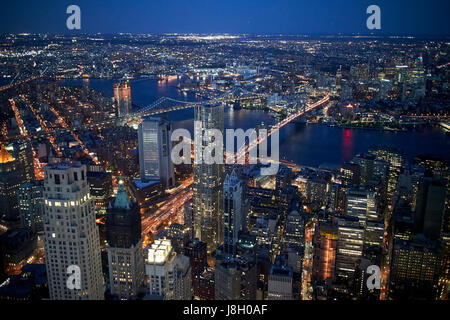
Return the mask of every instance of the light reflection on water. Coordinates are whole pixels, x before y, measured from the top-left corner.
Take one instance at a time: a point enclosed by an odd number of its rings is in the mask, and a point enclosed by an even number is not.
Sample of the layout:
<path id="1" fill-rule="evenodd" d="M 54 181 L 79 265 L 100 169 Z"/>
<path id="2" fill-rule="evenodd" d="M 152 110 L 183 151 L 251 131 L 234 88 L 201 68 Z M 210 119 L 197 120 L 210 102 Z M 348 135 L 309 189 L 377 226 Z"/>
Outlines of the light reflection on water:
<path id="1" fill-rule="evenodd" d="M 282 128 L 280 135 L 280 158 L 292 161 L 302 165 L 317 166 L 324 163 L 339 164 L 352 158 L 355 154 L 367 151 L 369 147 L 375 144 L 383 144 L 401 148 L 410 162 L 416 154 L 427 153 L 449 158 L 450 142 L 448 135 L 438 127 L 421 128 L 408 132 L 400 132 L 357 129 L 345 129 L 317 124 L 308 124 L 292 123 Z M 160 97 L 165 96 L 184 101 L 194 101 L 199 100 L 192 94 L 186 94 L 176 88 L 177 81 L 159 81 L 155 79 L 131 81 L 131 92 L 133 104 L 140 106 L 149 105 Z M 262 122 L 268 125 L 273 125 L 277 121 L 265 111 L 240 109 L 234 110 L 225 106 L 224 121 L 225 128 L 241 128 L 245 130 L 249 128 L 254 128 Z M 189 130 L 192 135 L 194 113 L 193 109 L 185 109 L 167 114 L 168 119 L 172 121 L 174 128 L 184 128 Z M 112 86 L 113 80 L 105 79 L 90 79 L 89 86 L 99 90 L 105 94 L 112 97 L 113 93 Z M 81 80 L 63 81 L 67 85 L 81 85 Z"/>

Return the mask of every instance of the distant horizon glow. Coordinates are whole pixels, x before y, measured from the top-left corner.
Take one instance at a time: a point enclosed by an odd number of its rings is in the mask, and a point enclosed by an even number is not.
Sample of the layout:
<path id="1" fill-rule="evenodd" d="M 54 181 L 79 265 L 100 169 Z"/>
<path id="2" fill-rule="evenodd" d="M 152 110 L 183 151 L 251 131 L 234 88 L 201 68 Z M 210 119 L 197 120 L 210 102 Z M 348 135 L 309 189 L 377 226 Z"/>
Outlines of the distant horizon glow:
<path id="1" fill-rule="evenodd" d="M 160 2 L 131 0 L 126 2 L 113 0 L 107 2 L 82 0 L 72 1 L 38 1 L 22 0 L 3 4 L 0 22 L 0 34 L 10 34 L 50 33 L 89 34 L 99 33 L 106 34 L 186 34 L 230 34 L 331 35 L 346 34 L 417 36 L 450 36 L 450 25 L 447 20 L 450 10 L 450 2 L 443 0 L 427 2 L 416 0 L 400 0 L 396 1 L 382 0 L 372 1 L 350 0 L 346 1 L 332 0 L 323 0 L 312 3 L 306 0 L 256 1 L 252 0 L 242 1 L 171 0 Z M 66 28 L 67 7 L 74 4 L 81 8 L 81 30 L 70 30 Z M 370 15 L 366 13 L 367 6 L 377 4 L 381 9 L 381 30 L 369 30 L 366 26 L 366 20 Z"/>

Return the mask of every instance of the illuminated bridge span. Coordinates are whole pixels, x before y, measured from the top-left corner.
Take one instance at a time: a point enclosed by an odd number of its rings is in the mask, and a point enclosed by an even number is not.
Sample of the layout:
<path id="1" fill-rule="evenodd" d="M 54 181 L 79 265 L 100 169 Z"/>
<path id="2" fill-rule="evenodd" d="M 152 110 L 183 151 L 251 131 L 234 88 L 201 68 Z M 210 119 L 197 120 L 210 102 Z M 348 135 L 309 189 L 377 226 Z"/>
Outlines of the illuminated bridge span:
<path id="1" fill-rule="evenodd" d="M 156 110 L 167 110 L 171 108 L 166 106 L 166 105 L 171 102 L 177 103 L 176 107 L 177 106 L 181 107 L 181 106 L 194 104 L 197 102 L 190 102 L 178 100 L 167 97 L 160 97 L 160 98 L 151 104 L 147 106 L 142 108 L 138 111 L 129 115 L 127 115 L 127 117 L 132 118 L 137 117 L 141 117 L 146 115 L 150 112 Z"/>
<path id="2" fill-rule="evenodd" d="M 228 102 L 240 100 L 249 100 L 254 99 L 263 98 L 268 96 L 268 94 L 256 94 L 245 90 L 240 88 L 235 89 L 227 91 L 219 98 L 210 100 L 193 102 L 189 102 L 175 99 L 167 97 L 161 97 L 157 100 L 148 106 L 142 108 L 137 112 L 127 115 L 126 118 L 127 121 L 131 120 L 145 116 L 184 109 L 190 108 L 196 105 L 200 105 L 206 103 L 211 104 L 223 102 Z M 168 106 L 169 103 L 177 103 L 173 106 Z"/>
<path id="3" fill-rule="evenodd" d="M 145 116 L 164 113 L 178 110 L 191 108 L 197 105 L 208 104 L 224 103 L 234 101 L 243 100 L 247 100 L 263 98 L 269 95 L 265 94 L 261 94 L 259 95 L 248 96 L 234 97 L 223 97 L 215 99 L 208 100 L 195 102 L 186 102 L 164 97 L 159 99 L 156 101 L 159 105 L 165 102 L 170 101 L 179 103 L 183 103 L 171 107 L 161 108 L 157 108 L 157 106 L 151 105 L 135 113 L 125 116 L 123 120 L 129 121 L 139 119 Z"/>
<path id="4" fill-rule="evenodd" d="M 273 132 L 280 130 L 284 126 L 297 118 L 329 101 L 329 95 L 327 94 L 324 98 L 310 105 L 305 105 L 307 106 L 296 113 L 291 115 L 285 119 L 272 126 L 270 131 L 268 131 L 267 136 L 268 137 L 273 134 Z M 256 139 L 255 141 L 251 142 L 247 145 L 242 146 L 237 152 L 237 155 L 235 163 L 245 163 L 245 156 L 248 160 L 249 151 L 265 140 L 266 139 Z"/>
<path id="5" fill-rule="evenodd" d="M 307 105 L 306 108 L 305 108 L 281 121 L 272 127 L 272 131 L 277 130 L 278 130 L 285 125 L 306 113 L 323 104 L 329 101 L 329 95 L 326 95 L 325 97 L 318 101 L 310 105 Z"/>
<path id="6" fill-rule="evenodd" d="M 5 85 L 0 87 L 0 91 L 3 91 L 11 88 L 17 85 L 18 85 L 31 81 L 41 78 L 42 78 L 48 69 L 48 67 L 46 67 L 42 72 L 41 71 L 39 76 L 37 76 L 29 77 L 29 78 L 21 80 L 17 82 L 13 83 L 16 78 L 20 75 L 20 71 L 19 71 L 9 84 Z"/>
<path id="7" fill-rule="evenodd" d="M 38 75 L 40 76 L 35 76 L 22 80 L 21 80 L 17 82 L 8 84 L 0 87 L 0 91 L 3 91 L 12 88 L 17 85 L 18 85 L 41 78 L 44 76 L 42 75 Z M 17 77 L 16 75 L 15 79 Z"/>
<path id="8" fill-rule="evenodd" d="M 228 102 L 242 100 L 248 100 L 264 98 L 268 96 L 268 94 L 251 94 L 253 95 L 239 96 L 240 97 L 232 96 L 223 96 L 219 98 L 208 100 L 192 102 L 183 101 L 174 99 L 173 98 L 163 97 L 160 98 L 150 105 L 142 108 L 138 111 L 124 116 L 113 119 L 111 119 L 96 125 L 91 125 L 94 127 L 116 123 L 114 124 L 123 123 L 137 121 L 141 121 L 142 117 L 160 114 L 194 107 L 198 105 L 207 104 L 225 103 Z M 87 126 L 82 126 L 85 128 Z"/>

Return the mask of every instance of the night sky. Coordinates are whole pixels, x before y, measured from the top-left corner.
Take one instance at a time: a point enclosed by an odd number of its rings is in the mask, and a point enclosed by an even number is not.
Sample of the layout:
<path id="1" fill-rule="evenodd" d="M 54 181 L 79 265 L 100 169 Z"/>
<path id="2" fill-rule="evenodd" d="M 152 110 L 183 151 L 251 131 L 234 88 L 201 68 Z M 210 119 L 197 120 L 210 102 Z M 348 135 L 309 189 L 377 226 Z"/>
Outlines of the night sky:
<path id="1" fill-rule="evenodd" d="M 121 32 L 140 33 L 211 33 L 318 34 L 352 34 L 356 33 L 367 34 L 374 31 L 375 34 L 421 35 L 450 35 L 450 25 L 449 21 L 450 5 L 449 0 L 333 0 L 228 0 L 224 1 L 208 0 L 120 0 L 98 1 L 90 0 L 52 1 L 18 0 L 2 2 L 0 17 L 0 33 L 38 32 L 55 33 L 117 33 Z M 81 31 L 71 31 L 66 28 L 66 7 L 75 3 L 81 7 Z M 374 3 L 381 8 L 381 30 L 367 30 L 366 25 L 366 8 Z"/>

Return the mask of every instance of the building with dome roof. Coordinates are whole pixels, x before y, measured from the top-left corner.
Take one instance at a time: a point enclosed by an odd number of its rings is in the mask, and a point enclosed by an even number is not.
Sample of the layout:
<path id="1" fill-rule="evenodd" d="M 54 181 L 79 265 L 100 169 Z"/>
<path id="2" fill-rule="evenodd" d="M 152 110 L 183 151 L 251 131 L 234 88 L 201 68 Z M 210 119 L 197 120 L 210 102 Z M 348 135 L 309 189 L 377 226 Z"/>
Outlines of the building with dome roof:
<path id="1" fill-rule="evenodd" d="M 107 210 L 106 222 L 108 247 L 107 245 L 109 272 L 109 281 L 111 294 L 119 299 L 136 299 L 144 280 L 144 265 L 141 230 L 141 219 L 136 201 L 131 201 L 125 189 L 124 182 L 120 180 L 117 194 Z"/>

